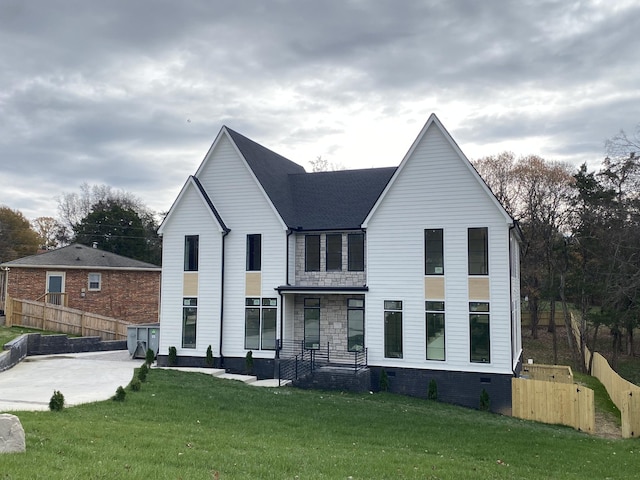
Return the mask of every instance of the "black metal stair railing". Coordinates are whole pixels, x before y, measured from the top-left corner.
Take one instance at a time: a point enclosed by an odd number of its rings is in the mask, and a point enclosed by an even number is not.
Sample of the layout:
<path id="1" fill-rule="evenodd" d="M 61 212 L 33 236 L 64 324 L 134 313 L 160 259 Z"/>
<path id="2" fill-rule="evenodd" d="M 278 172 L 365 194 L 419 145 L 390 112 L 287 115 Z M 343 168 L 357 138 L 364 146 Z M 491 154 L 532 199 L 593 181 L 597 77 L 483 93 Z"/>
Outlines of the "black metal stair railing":
<path id="1" fill-rule="evenodd" d="M 351 368 L 356 373 L 360 370 L 367 367 L 367 348 L 356 351 L 349 352 L 332 349 L 329 343 L 317 349 L 304 349 L 304 341 L 280 341 L 276 352 L 277 366 L 275 374 L 279 381 L 288 380 L 295 381 L 313 373 L 315 369 L 325 366 L 332 366 L 344 368 Z"/>

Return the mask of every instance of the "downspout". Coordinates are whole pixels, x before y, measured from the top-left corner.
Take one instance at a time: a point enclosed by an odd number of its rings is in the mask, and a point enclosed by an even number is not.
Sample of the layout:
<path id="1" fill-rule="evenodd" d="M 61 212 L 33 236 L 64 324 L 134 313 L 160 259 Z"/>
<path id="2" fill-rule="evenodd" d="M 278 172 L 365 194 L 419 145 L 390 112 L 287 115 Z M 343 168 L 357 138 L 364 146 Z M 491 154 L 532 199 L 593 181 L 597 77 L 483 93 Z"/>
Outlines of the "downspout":
<path id="1" fill-rule="evenodd" d="M 509 279 L 510 317 L 510 340 L 512 356 L 513 361 L 513 354 L 515 353 L 513 341 L 514 337 L 513 309 L 513 274 L 512 256 L 511 239 L 512 232 L 517 226 L 515 219 L 509 227 L 508 243 L 509 247 L 508 251 L 509 253 Z M 517 377 L 515 366 L 512 361 L 512 371 L 514 377 Z"/>
<path id="2" fill-rule="evenodd" d="M 224 369 L 224 357 L 222 352 L 223 338 L 224 307 L 225 275 L 225 242 L 226 236 L 230 233 L 230 229 L 225 228 L 222 235 L 221 262 L 221 282 L 220 305 L 220 321 L 219 344 L 219 348 L 220 362 L 219 367 Z"/>

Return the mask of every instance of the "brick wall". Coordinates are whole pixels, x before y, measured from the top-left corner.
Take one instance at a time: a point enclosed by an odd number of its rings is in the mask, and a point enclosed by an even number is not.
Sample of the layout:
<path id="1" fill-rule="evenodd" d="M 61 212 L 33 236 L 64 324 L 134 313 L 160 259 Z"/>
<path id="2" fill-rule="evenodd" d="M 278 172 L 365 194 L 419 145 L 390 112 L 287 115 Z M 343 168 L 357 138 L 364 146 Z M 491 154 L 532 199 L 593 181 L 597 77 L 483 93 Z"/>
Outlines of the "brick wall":
<path id="1" fill-rule="evenodd" d="M 144 323 L 159 322 L 160 271 L 143 271 L 91 270 L 20 268 L 12 267 L 9 272 L 7 295 L 17 299 L 36 300 L 42 301 L 46 290 L 46 279 L 47 271 L 65 272 L 65 289 L 68 307 L 111 317 L 134 323 Z M 88 273 L 101 273 L 101 289 L 97 291 L 88 291 Z"/>

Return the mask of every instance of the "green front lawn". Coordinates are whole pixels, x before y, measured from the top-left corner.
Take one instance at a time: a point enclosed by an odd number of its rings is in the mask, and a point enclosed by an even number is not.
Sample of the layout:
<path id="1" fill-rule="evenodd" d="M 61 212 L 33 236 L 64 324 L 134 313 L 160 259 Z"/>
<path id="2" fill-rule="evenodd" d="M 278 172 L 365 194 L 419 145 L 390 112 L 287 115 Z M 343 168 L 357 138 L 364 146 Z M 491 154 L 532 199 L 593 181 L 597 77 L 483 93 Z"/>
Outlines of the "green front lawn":
<path id="1" fill-rule="evenodd" d="M 0 479 L 117 479 L 121 478 L 178 479 L 402 479 L 572 478 L 636 478 L 640 469 L 640 443 L 636 440 L 607 440 L 582 434 L 569 428 L 534 423 L 420 399 L 388 394 L 346 394 L 289 388 L 263 389 L 200 374 L 153 369 L 139 392 L 128 391 L 125 403 L 106 401 L 53 412 L 22 412 L 18 414 L 27 433 L 27 454 L 0 455 Z"/>
<path id="2" fill-rule="evenodd" d="M 26 333 L 54 334 L 56 332 L 51 332 L 17 326 L 8 327 L 4 326 L 0 326 L 0 348 L 12 340 Z"/>

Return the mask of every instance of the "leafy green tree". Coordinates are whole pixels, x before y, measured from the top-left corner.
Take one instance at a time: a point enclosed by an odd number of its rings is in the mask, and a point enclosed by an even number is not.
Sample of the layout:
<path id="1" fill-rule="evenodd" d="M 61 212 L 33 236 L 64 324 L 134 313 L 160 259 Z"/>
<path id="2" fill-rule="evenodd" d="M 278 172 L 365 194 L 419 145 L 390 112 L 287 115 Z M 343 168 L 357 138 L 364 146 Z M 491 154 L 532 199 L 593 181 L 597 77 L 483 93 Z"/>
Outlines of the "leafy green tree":
<path id="1" fill-rule="evenodd" d="M 99 202 L 93 207 L 91 212 L 74 227 L 75 241 L 87 245 L 92 245 L 95 241 L 100 249 L 143 261 L 154 261 L 154 255 L 147 240 L 147 228 L 138 214 L 131 208 L 125 207 L 113 200 L 103 202 Z"/>
<path id="2" fill-rule="evenodd" d="M 26 256 L 36 254 L 39 246 L 39 239 L 37 234 L 31 227 L 29 222 L 20 211 L 11 209 L 5 206 L 0 206 L 0 262 L 4 262 L 14 260 Z"/>

